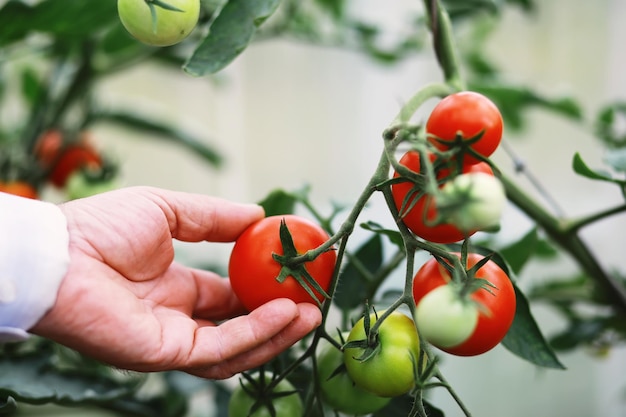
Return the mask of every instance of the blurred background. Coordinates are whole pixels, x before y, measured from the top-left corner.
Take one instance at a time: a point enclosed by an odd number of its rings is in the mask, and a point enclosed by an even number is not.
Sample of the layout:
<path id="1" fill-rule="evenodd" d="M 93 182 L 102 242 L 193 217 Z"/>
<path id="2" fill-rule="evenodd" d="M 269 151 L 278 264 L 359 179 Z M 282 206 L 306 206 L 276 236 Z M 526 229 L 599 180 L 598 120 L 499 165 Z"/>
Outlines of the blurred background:
<path id="1" fill-rule="evenodd" d="M 254 42 L 242 55 L 216 76 L 195 78 L 178 71 L 152 63 L 132 67 L 102 82 L 97 88 L 101 104 L 135 109 L 172 122 L 204 138 L 224 156 L 224 167 L 216 169 L 187 150 L 169 142 L 153 140 L 150 136 L 109 125 L 95 125 L 91 129 L 100 144 L 121 166 L 120 184 L 127 186 L 146 185 L 210 194 L 239 201 L 257 202 L 275 188 L 294 190 L 310 184 L 312 201 L 324 211 L 333 202 L 351 206 L 371 176 L 382 151 L 381 134 L 395 116 L 403 102 L 426 83 L 441 80 L 442 75 L 430 50 L 389 65 L 381 64 L 357 52 L 286 39 Z M 566 215 L 575 217 L 623 201 L 615 187 L 577 176 L 570 168 L 574 152 L 580 152 L 591 166 L 602 166 L 603 151 L 591 134 L 588 121 L 604 102 L 626 98 L 625 0 L 572 1 L 556 0 L 539 3 L 535 14 L 527 14 L 516 8 L 504 8 L 500 18 L 491 22 L 493 33 L 487 40 L 486 51 L 508 79 L 540 89 L 548 94 L 573 96 L 583 104 L 585 121 L 577 122 L 540 111 L 529 112 L 529 122 L 522 131 L 505 131 L 505 140 L 553 197 Z M 618 347 L 602 355 L 584 350 L 558 354 L 567 371 L 538 369 L 498 347 L 487 354 L 472 358 L 458 358 L 442 354 L 443 373 L 476 417 L 519 416 L 620 417 L 626 414 L 626 350 Z M 625 265 L 626 218 L 619 216 L 584 230 L 583 237 L 610 269 Z M 394 0 L 386 2 L 366 1 L 350 3 L 365 20 L 374 19 L 400 31 L 414 2 Z M 226 264 L 230 245 L 180 244 L 177 257 L 190 264 Z M 572 262 L 566 258 L 555 264 L 531 263 L 517 279 L 522 289 L 545 277 L 574 270 Z M 497 239 L 504 242 L 517 239 L 533 225 L 513 207 L 508 208 Z M 563 324 L 550 308 L 534 303 L 533 310 L 544 334 L 560 330 Z M 359 220 L 372 220 L 391 227 L 394 223 L 380 198 L 374 198 Z M 429 398 L 450 417 L 462 414 L 445 391 L 433 390 Z M 532 187 L 524 176 L 515 174 L 512 157 L 500 149 L 493 158 L 501 169 L 517 178 L 524 187 Z M 44 198 L 54 201 L 62 199 L 54 190 L 46 190 Z M 465 40 L 462 26 L 458 33 L 460 44 Z M 401 285 L 402 276 L 388 286 Z"/>

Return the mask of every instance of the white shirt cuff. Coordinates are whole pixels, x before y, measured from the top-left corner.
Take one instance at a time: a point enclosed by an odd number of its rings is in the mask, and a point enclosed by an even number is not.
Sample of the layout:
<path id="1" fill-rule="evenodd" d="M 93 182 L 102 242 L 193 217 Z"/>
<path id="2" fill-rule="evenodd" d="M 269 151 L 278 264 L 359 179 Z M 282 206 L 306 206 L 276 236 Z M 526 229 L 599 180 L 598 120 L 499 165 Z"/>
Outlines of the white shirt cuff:
<path id="1" fill-rule="evenodd" d="M 59 207 L 51 203 L 18 197 L 0 192 L 0 342 L 19 341 L 28 338 L 28 330 L 36 324 L 55 303 L 59 287 L 67 271 L 69 264 L 69 236 L 66 219 Z"/>

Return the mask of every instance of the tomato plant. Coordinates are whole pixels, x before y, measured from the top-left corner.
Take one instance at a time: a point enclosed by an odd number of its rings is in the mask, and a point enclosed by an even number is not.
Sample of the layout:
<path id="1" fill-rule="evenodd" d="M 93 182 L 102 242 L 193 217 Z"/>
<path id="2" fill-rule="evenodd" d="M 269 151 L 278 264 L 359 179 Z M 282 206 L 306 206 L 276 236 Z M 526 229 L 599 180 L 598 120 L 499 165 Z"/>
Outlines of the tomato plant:
<path id="1" fill-rule="evenodd" d="M 326 341 L 320 341 L 321 347 L 317 356 L 317 376 L 322 398 L 333 410 L 347 414 L 352 416 L 370 414 L 384 407 L 391 399 L 387 397 L 381 397 L 373 394 L 358 387 L 350 377 L 346 371 L 343 358 L 343 354 L 339 348 Z M 349 333 L 345 332 L 342 336 L 347 337 Z"/>
<path id="2" fill-rule="evenodd" d="M 439 243 L 454 243 L 474 234 L 476 230 L 463 231 L 453 224 L 446 222 L 435 223 L 438 219 L 437 203 L 434 197 L 424 193 L 424 187 L 418 187 L 409 181 L 394 183 L 392 187 L 392 194 L 396 207 L 400 213 L 404 224 L 416 235 L 428 241 Z M 398 162 L 415 173 L 420 173 L 420 154 L 415 151 L 407 151 Z M 482 172 L 493 175 L 493 171 L 487 163 L 481 162 L 476 164 L 463 166 L 462 173 L 468 173 Z M 450 167 L 445 167 L 438 170 L 436 175 L 440 181 L 445 181 L 451 174 Z M 400 177 L 399 173 L 395 171 L 394 178 Z M 431 161 L 435 161 L 435 156 L 430 154 Z"/>
<path id="3" fill-rule="evenodd" d="M 516 310 L 516 296 L 512 282 L 503 270 L 493 261 L 489 260 L 474 273 L 470 280 L 481 279 L 489 283 L 470 293 L 471 300 L 475 303 L 478 314 L 478 322 L 473 326 L 474 317 L 473 309 L 466 306 L 465 301 L 456 300 L 449 294 L 442 298 L 441 293 L 429 294 L 444 285 L 451 288 L 449 284 L 452 280 L 451 273 L 433 257 L 425 263 L 416 273 L 413 280 L 413 295 L 417 310 L 423 314 L 425 324 L 429 329 L 436 328 L 441 324 L 432 322 L 439 316 L 445 317 L 447 308 L 458 308 L 459 312 L 456 323 L 443 323 L 441 328 L 435 330 L 440 338 L 454 341 L 450 347 L 448 343 L 439 344 L 437 340 L 430 340 L 434 345 L 451 354 L 462 356 L 471 356 L 485 353 L 497 345 L 504 337 L 512 324 Z M 466 268 L 470 269 L 483 259 L 482 255 L 473 253 L 468 255 Z M 469 337 L 464 337 L 470 327 L 474 328 Z M 422 302 L 427 302 L 426 307 L 420 307 Z M 464 324 L 468 326 L 460 331 Z"/>
<path id="4" fill-rule="evenodd" d="M 395 397 L 406 393 L 415 386 L 417 364 L 420 359 L 420 346 L 418 334 L 413 321 L 407 316 L 397 311 L 392 311 L 379 326 L 377 334 L 371 338 L 370 331 L 378 319 L 375 313 L 369 315 L 370 328 L 366 329 L 365 316 L 356 322 L 349 334 L 344 351 L 344 361 L 348 373 L 357 386 L 369 392 L 382 397 Z"/>
<path id="5" fill-rule="evenodd" d="M 155 46 L 169 46 L 180 42 L 192 32 L 198 21 L 200 9 L 200 0 L 163 0 L 159 1 L 149 0 L 118 0 L 117 4 L 119 16 L 122 23 L 132 36 L 144 43 Z"/>
<path id="6" fill-rule="evenodd" d="M 256 374 L 248 377 L 245 381 L 240 381 L 240 385 L 233 391 L 229 401 L 228 410 L 228 417 L 299 417 L 303 415 L 304 410 L 302 401 L 294 386 L 288 380 L 284 379 L 279 382 L 270 390 L 269 385 L 273 377 L 264 373 L 262 378 L 260 375 Z"/>
<path id="7" fill-rule="evenodd" d="M 4 192 L 10 194 L 32 199 L 38 199 L 39 196 L 36 188 L 29 183 L 24 181 L 16 180 L 18 181 L 10 181 L 6 182 L 0 181 L 0 192 Z"/>
<path id="8" fill-rule="evenodd" d="M 493 102 L 485 96 L 479 93 L 470 91 L 464 91 L 449 95 L 440 101 L 431 112 L 426 123 L 426 130 L 430 142 L 441 150 L 456 149 L 461 152 L 462 164 L 472 164 L 490 156 L 497 148 L 501 141 L 503 129 L 503 120 L 499 110 Z"/>
<path id="9" fill-rule="evenodd" d="M 323 252 L 314 260 L 292 268 L 292 273 L 281 282 L 277 279 L 284 268 L 273 255 L 284 255 L 284 249 L 280 234 L 281 222 L 285 223 L 290 233 L 296 252 L 302 254 L 318 247 L 328 240 L 329 236 L 320 226 L 305 218 L 294 215 L 268 216 L 250 226 L 238 237 L 231 252 L 228 271 L 233 290 L 245 307 L 250 311 L 273 299 L 280 298 L 288 298 L 298 303 L 316 301 L 305 288 L 310 282 L 298 280 L 304 275 L 313 279 L 324 291 L 328 290 L 335 269 L 336 255 L 333 250 Z M 323 301 L 324 295 L 313 288 L 309 288 L 318 301 Z"/>

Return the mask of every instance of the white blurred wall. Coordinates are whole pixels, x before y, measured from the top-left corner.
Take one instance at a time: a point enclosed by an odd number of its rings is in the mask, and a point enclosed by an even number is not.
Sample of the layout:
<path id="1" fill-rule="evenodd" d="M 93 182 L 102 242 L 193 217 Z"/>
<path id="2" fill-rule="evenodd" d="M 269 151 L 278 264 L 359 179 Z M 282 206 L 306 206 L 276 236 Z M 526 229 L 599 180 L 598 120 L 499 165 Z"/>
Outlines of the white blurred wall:
<path id="1" fill-rule="evenodd" d="M 257 201 L 274 188 L 294 189 L 309 183 L 316 202 L 325 209 L 332 200 L 350 205 L 363 189 L 382 151 L 381 134 L 404 101 L 425 83 L 440 80 L 440 74 L 430 54 L 388 68 L 382 67 L 357 54 L 284 42 L 268 42 L 251 47 L 219 77 L 220 85 L 153 67 L 142 67 L 114 78 L 101 90 L 108 103 L 135 106 L 165 117 L 209 138 L 227 157 L 227 167 L 216 172 L 185 150 L 103 125 L 96 130 L 102 141 L 122 162 L 125 185 L 143 184 L 211 194 L 242 201 Z M 506 13 L 488 49 L 513 80 L 531 84 L 547 93 L 571 93 L 584 102 L 590 118 L 601 103 L 616 98 L 626 99 L 625 2 L 620 0 L 539 2 L 539 15 L 531 19 L 513 10 Z M 476 417 L 520 416 L 618 417 L 626 415 L 626 350 L 616 350 L 600 361 L 582 352 L 560 356 L 568 371 L 541 370 L 519 360 L 500 347 L 478 358 L 444 358 L 443 371 Z M 585 128 L 562 119 L 532 112 L 533 125 L 521 135 L 506 138 L 570 216 L 581 215 L 621 200 L 616 188 L 577 177 L 570 170 L 572 155 L 579 150 L 593 166 L 600 166 L 602 154 Z M 625 221 L 622 215 L 586 230 L 584 236 L 608 266 L 625 267 L 623 257 Z M 225 261 L 229 246 L 181 245 L 181 258 L 190 262 Z M 511 206 L 506 215 L 501 239 L 510 240 L 520 236 L 531 224 Z M 560 265 L 530 267 L 520 278 L 522 286 L 556 271 L 566 274 L 574 268 L 567 259 Z M 375 198 L 362 219 L 392 224 L 379 198 Z M 462 414 L 443 390 L 437 390 L 431 399 L 452 417 Z M 561 324 L 549 310 L 536 305 L 535 310 L 543 330 L 555 330 Z M 494 157 L 504 170 L 512 170 L 509 158 L 500 151 Z M 365 10 L 377 14 L 382 6 L 371 3 Z M 383 9 L 393 17 L 393 7 Z"/>

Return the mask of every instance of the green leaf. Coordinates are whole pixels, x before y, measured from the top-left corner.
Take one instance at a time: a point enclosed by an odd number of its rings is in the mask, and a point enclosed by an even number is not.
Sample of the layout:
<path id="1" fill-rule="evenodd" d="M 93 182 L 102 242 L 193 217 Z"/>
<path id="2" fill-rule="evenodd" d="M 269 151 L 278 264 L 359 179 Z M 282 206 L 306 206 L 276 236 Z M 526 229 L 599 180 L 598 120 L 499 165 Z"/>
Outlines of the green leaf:
<path id="1" fill-rule="evenodd" d="M 596 117 L 595 124 L 595 133 L 598 138 L 602 140 L 605 145 L 610 148 L 620 148 L 626 146 L 626 129 L 624 129 L 624 123 L 626 120 L 626 101 L 620 101 L 606 105 L 600 110 Z"/>
<path id="2" fill-rule="evenodd" d="M 229 0 L 211 25 L 209 34 L 196 49 L 183 67 L 186 72 L 195 76 L 201 76 L 216 73 L 224 68 L 234 60 L 248 45 L 252 39 L 257 29 L 278 7 L 280 0 Z"/>
<path id="3" fill-rule="evenodd" d="M 573 158 L 572 167 L 575 172 L 580 175 L 590 179 L 611 182 L 620 185 L 626 184 L 626 181 L 618 179 L 613 178 L 610 173 L 599 170 L 594 170 L 589 167 L 583 160 L 579 153 L 576 153 Z"/>
<path id="4" fill-rule="evenodd" d="M 556 369 L 565 369 L 552 349 L 545 339 L 538 326 L 532 314 L 527 300 L 523 293 L 514 284 L 516 296 L 516 311 L 514 320 L 512 325 L 501 344 L 511 352 L 519 357 L 539 366 Z"/>
<path id="5" fill-rule="evenodd" d="M 518 275 L 524 266 L 532 257 L 551 258 L 557 255 L 558 251 L 548 242 L 540 238 L 536 229 L 534 227 L 518 240 L 499 250 L 500 254 L 505 260 L 513 274 Z"/>
<path id="6" fill-rule="evenodd" d="M 338 284 L 333 299 L 335 305 L 345 310 L 355 308 L 362 305 L 365 301 L 373 296 L 376 288 L 372 288 L 373 283 L 367 274 L 374 274 L 381 267 L 383 260 L 383 251 L 382 240 L 379 234 L 375 234 L 359 248 L 356 253 L 350 256 L 339 276 Z"/>
<path id="7" fill-rule="evenodd" d="M 551 111 L 562 116 L 575 120 L 582 120 L 583 113 L 581 107 L 577 101 L 571 97 L 548 97 L 533 90 L 526 86 L 520 86 L 491 81 L 476 82 L 470 82 L 469 89 L 483 94 L 490 98 L 498 107 L 502 114 L 507 128 L 514 130 L 520 130 L 524 125 L 523 112 L 534 107 L 538 107 L 541 109 Z"/>
<path id="8" fill-rule="evenodd" d="M 97 121 L 110 122 L 135 129 L 146 133 L 150 133 L 152 138 L 159 139 L 166 139 L 183 146 L 187 148 L 214 166 L 219 167 L 223 162 L 221 155 L 214 149 L 206 145 L 203 140 L 167 124 L 144 116 L 125 111 L 99 111 L 91 115 L 91 122 Z"/>
<path id="9" fill-rule="evenodd" d="M 33 404 L 54 403 L 62 405 L 69 405 L 83 403 L 104 403 L 132 393 L 137 388 L 136 383 L 121 383 L 101 374 L 84 372 L 77 370 L 61 370 L 52 366 L 49 356 L 40 352 L 36 352 L 15 357 L 6 356 L 0 357 L 0 398 L 12 397 L 19 401 Z"/>
<path id="10" fill-rule="evenodd" d="M 375 233 L 380 234 L 385 236 L 389 239 L 391 243 L 397 246 L 402 250 L 404 250 L 404 243 L 401 235 L 399 231 L 389 229 L 385 229 L 377 223 L 372 221 L 367 221 L 369 222 L 362 223 L 361 226 L 363 229 L 371 231 Z"/>
<path id="11" fill-rule="evenodd" d="M 22 71 L 21 83 L 22 87 L 22 95 L 31 106 L 35 104 L 38 99 L 43 91 L 43 87 L 40 81 L 36 72 L 31 68 L 27 68 Z"/>
<path id="12" fill-rule="evenodd" d="M 277 189 L 272 191 L 262 200 L 258 203 L 265 209 L 265 215 L 269 217 L 275 215 L 291 214 L 295 211 L 295 206 L 298 200 L 293 194 L 281 189 Z"/>
<path id="13" fill-rule="evenodd" d="M 394 397 L 385 407 L 373 414 L 373 417 L 404 417 L 409 416 L 413 408 L 414 400 L 413 396 L 406 395 Z M 424 408 L 428 417 L 444 417 L 443 411 L 437 408 L 427 401 L 423 401 Z"/>

